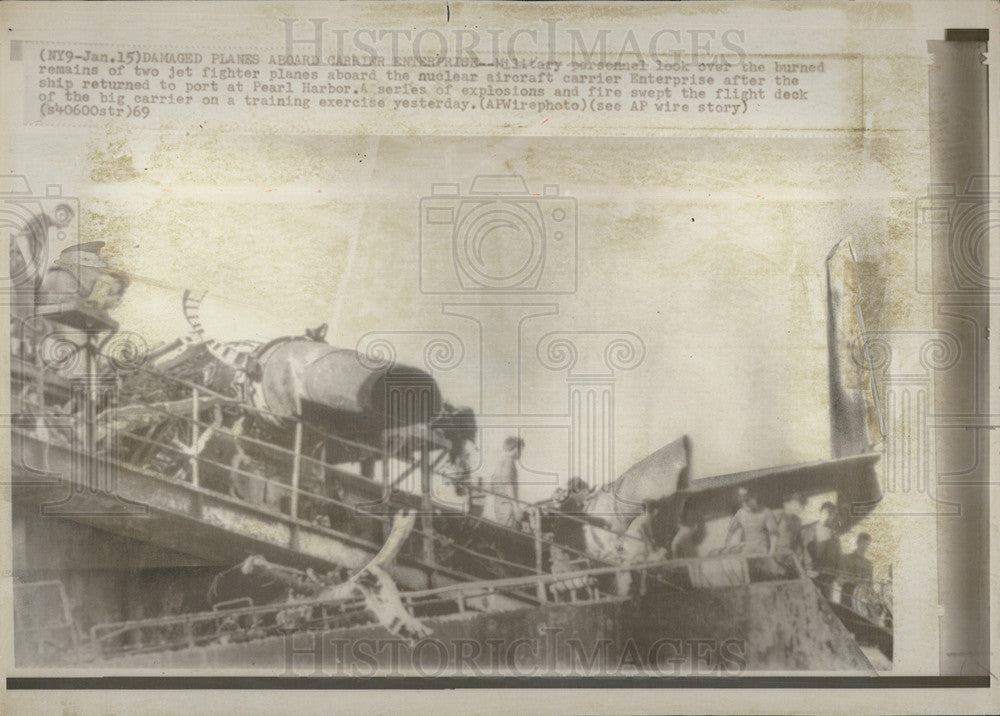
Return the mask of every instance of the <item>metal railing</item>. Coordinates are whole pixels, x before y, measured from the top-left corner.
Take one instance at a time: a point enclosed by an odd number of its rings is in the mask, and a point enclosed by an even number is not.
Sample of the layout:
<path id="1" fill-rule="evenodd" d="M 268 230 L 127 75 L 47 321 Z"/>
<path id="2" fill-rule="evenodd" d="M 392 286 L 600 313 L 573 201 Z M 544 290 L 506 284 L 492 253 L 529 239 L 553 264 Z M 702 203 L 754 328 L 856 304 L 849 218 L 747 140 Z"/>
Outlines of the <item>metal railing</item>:
<path id="1" fill-rule="evenodd" d="M 332 513 L 349 519 L 381 522 L 384 529 L 391 524 L 391 515 L 365 510 L 325 491 L 327 476 L 363 481 L 377 488 L 387 500 L 406 503 L 405 492 L 394 492 L 387 462 L 393 458 L 386 451 L 326 432 L 295 417 L 280 416 L 187 380 L 139 366 L 131 369 L 164 383 L 173 396 L 166 402 L 120 406 L 120 413 L 139 412 L 159 418 L 145 435 L 136 430 L 118 433 L 118 448 L 132 444 L 121 464 L 155 478 L 179 479 L 197 489 L 227 494 L 266 512 L 281 514 L 298 523 L 309 523 L 312 528 L 340 538 L 360 539 L 347 527 L 346 533 Z M 558 597 L 536 578 L 546 574 L 546 551 L 558 550 L 571 558 L 570 567 L 619 569 L 616 563 L 558 542 L 541 530 L 541 506 L 470 484 L 481 495 L 491 494 L 512 503 L 530 515 L 530 532 L 466 512 L 462 513 L 473 534 L 480 524 L 513 540 L 532 540 L 534 559 L 525 563 L 511 561 L 500 554 L 480 551 L 439 533 L 427 522 L 417 525 L 401 556 L 424 566 L 472 581 L 476 577 L 435 558 L 435 546 L 462 555 L 478 565 L 493 565 L 490 571 L 536 576 L 507 591 L 508 595 L 534 604 Z M 305 435 L 382 463 L 381 484 L 363 472 L 353 472 L 302 451 Z M 235 430 L 234 408 L 238 415 L 249 415 L 292 427 L 292 444 L 288 447 Z M 213 438 L 221 438 L 256 463 L 267 462 L 270 474 L 248 470 L 242 461 L 221 462 L 205 452 Z M 603 531 L 618 539 L 639 539 L 572 513 L 558 512 L 558 517 L 591 529 Z M 47 371 L 43 366 L 35 377 L 42 385 L 37 394 L 44 400 Z M 670 589 L 672 585 L 660 574 L 650 573 L 651 580 Z M 235 486 L 237 479 L 254 488 L 240 496 Z M 182 632 L 185 643 L 198 637 L 194 628 Z M 570 586 L 572 579 L 564 574 L 553 581 Z M 303 476 L 312 481 L 319 489 L 303 487 Z M 93 449 L 109 448 L 106 436 Z M 191 402 L 188 410 L 175 409 L 187 399 Z M 578 590 L 566 587 L 561 593 L 575 596 Z M 252 500 L 246 493 L 260 494 L 264 499 Z M 324 509 L 328 515 L 326 525 L 319 521 Z M 99 417 L 116 419 L 113 410 Z M 283 472 L 290 477 L 287 482 L 276 476 Z M 369 548 L 376 552 L 379 545 L 372 541 Z M 173 422 L 173 430 L 163 428 Z M 411 469 L 419 462 L 412 459 Z M 138 446 L 150 448 L 145 453 Z"/>
<path id="2" fill-rule="evenodd" d="M 392 458 L 385 451 L 325 432 L 294 417 L 280 416 L 183 379 L 139 367 L 134 369 L 191 394 L 189 411 L 170 411 L 161 404 L 137 404 L 134 409 L 161 417 L 158 428 L 173 420 L 178 433 L 189 436 L 188 443 L 178 440 L 175 433 L 161 440 L 134 431 L 119 434 L 120 441 L 146 445 L 153 451 L 146 455 L 132 449 L 131 457 L 149 458 L 142 464 L 126 459 L 120 463 L 158 479 L 182 476 L 182 480 L 197 489 L 227 494 L 266 512 L 279 514 L 337 537 L 360 538 L 337 529 L 334 518 L 326 524 L 317 523 L 317 511 L 334 509 L 353 519 L 378 521 L 388 528 L 391 515 L 361 510 L 358 505 L 325 493 L 326 475 L 363 481 L 383 492 L 383 497 L 405 501 L 404 493 L 394 493 L 389 482 L 387 463 Z M 573 558 L 569 566 L 620 568 L 615 561 L 598 558 L 588 552 L 557 542 L 541 530 L 541 506 L 480 487 L 479 492 L 512 502 L 531 515 L 531 532 L 467 513 L 459 513 L 472 524 L 471 533 L 481 524 L 514 540 L 532 540 L 535 558 L 529 563 L 514 562 L 495 553 L 482 552 L 444 536 L 426 524 L 416 527 L 402 554 L 420 565 L 447 571 L 449 567 L 435 559 L 428 563 L 426 545 L 435 545 L 464 555 L 480 564 L 489 563 L 505 571 L 537 576 L 546 574 L 545 551 L 556 549 Z M 382 462 L 382 483 L 303 452 L 303 435 L 307 432 Z M 271 421 L 295 426 L 291 448 L 236 431 L 226 424 L 223 409 L 236 408 L 244 415 L 256 415 Z M 215 436 L 226 438 L 243 453 L 241 445 L 256 449 L 255 462 L 263 455 L 271 455 L 271 472 L 288 471 L 290 482 L 249 470 L 236 462 L 224 463 L 203 453 L 211 440 Z M 558 512 L 558 518 L 608 533 L 617 539 L 640 539 L 572 513 Z M 279 499 L 252 501 L 234 494 L 233 484 L 236 478 L 261 486 L 263 495 L 277 495 Z M 524 584 L 532 588 L 517 596 L 536 602 L 546 602 L 551 596 L 539 582 L 530 580 Z M 321 491 L 302 487 L 303 473 L 311 471 L 310 477 L 321 485 Z M 650 574 L 652 580 L 668 588 L 673 587 L 661 574 Z M 146 469 L 155 458 L 167 461 L 156 470 Z M 205 412 L 213 414 L 211 423 L 202 416 Z M 375 551 L 380 546 L 372 541 L 370 548 Z M 172 406 L 186 399 L 167 401 Z M 40 378 L 44 381 L 46 372 L 43 368 Z M 567 576 L 555 581 L 569 582 Z M 38 394 L 44 397 L 44 387 Z"/>
<path id="3" fill-rule="evenodd" d="M 366 607 L 363 598 L 352 597 L 340 600 L 306 599 L 260 606 L 249 606 L 183 615 L 101 624 L 90 628 L 90 653 L 103 659 L 146 653 L 254 640 L 301 631 L 314 631 L 375 624 L 379 621 Z M 491 601 L 498 596 L 516 594 L 532 589 L 552 590 L 560 583 L 571 582 L 592 585 L 604 578 L 627 571 L 648 578 L 658 575 L 678 575 L 704 569 L 706 564 L 739 561 L 746 565 L 742 571 L 752 576 L 743 584 L 803 578 L 801 566 L 792 553 L 774 555 L 747 555 L 731 554 L 700 558 L 675 559 L 621 566 L 598 567 L 559 573 L 543 573 L 530 576 L 462 583 L 400 593 L 400 598 L 411 615 L 421 618 L 421 612 L 434 616 L 492 611 Z M 588 594 L 585 599 L 570 601 L 579 604 L 619 601 L 629 598 L 591 588 L 579 587 Z M 683 581 L 675 576 L 673 588 L 683 591 L 703 588 Z M 787 568 L 779 572 L 759 566 L 783 561 Z M 736 585 L 726 582 L 708 588 L 728 588 Z"/>
<path id="4" fill-rule="evenodd" d="M 885 628 L 891 628 L 893 617 L 892 579 L 867 579 L 851 572 L 837 569 L 817 569 L 818 579 L 825 597 L 875 625 Z"/>
<path id="5" fill-rule="evenodd" d="M 137 431 L 118 434 L 119 443 L 148 446 L 148 453 L 135 448 L 119 463 L 146 474 L 180 480 L 198 488 L 231 495 L 269 512 L 281 514 L 333 534 L 342 534 L 331 525 L 317 524 L 316 510 L 335 508 L 360 518 L 390 524 L 390 515 L 359 509 L 359 504 L 346 502 L 325 492 L 326 475 L 360 480 L 379 487 L 385 499 L 404 499 L 390 487 L 387 462 L 395 458 L 380 449 L 323 431 L 297 418 L 277 415 L 184 379 L 139 367 L 131 369 L 189 392 L 191 397 L 156 403 L 119 406 L 122 413 L 140 411 L 163 419 L 144 435 Z M 513 538 L 534 540 L 535 548 L 534 564 L 515 563 L 498 555 L 481 552 L 420 526 L 413 531 L 418 538 L 506 568 L 532 574 L 543 571 L 543 549 L 556 547 L 588 564 L 611 564 L 581 550 L 555 542 L 542 532 L 536 519 L 531 533 L 466 512 L 464 517 L 475 525 L 482 523 Z M 382 484 L 361 472 L 354 472 L 303 452 L 303 440 L 307 430 L 310 438 L 316 437 L 382 463 Z M 235 431 L 226 421 L 225 409 L 235 409 L 244 415 L 252 415 L 293 426 L 293 445 L 289 447 Z M 289 481 L 247 470 L 240 461 L 226 464 L 203 453 L 214 436 L 226 439 L 244 455 L 243 446 L 256 451 L 249 461 L 259 463 L 261 456 L 270 456 L 271 472 L 289 474 Z M 38 371 L 33 377 L 43 384 L 38 393 L 44 413 L 45 383 L 53 372 L 15 357 L 15 362 Z M 567 512 L 558 516 L 619 537 L 638 539 Z M 519 505 L 525 512 L 539 511 L 538 505 L 477 487 L 480 494 L 491 494 Z M 237 478 L 265 497 L 257 502 L 238 495 L 234 486 Z M 165 439 L 151 437 L 151 433 L 172 421 L 177 429 Z M 309 478 L 321 486 L 320 490 L 303 488 L 303 474 L 309 470 Z M 190 399 L 190 410 L 182 412 L 165 408 Z M 97 452 L 108 447 L 106 435 L 93 446 Z M 411 544 L 407 555 L 419 561 L 419 551 Z M 114 408 L 99 418 L 116 419 Z M 208 411 L 212 416 L 211 422 L 202 415 Z M 185 443 L 177 435 L 189 436 Z"/>

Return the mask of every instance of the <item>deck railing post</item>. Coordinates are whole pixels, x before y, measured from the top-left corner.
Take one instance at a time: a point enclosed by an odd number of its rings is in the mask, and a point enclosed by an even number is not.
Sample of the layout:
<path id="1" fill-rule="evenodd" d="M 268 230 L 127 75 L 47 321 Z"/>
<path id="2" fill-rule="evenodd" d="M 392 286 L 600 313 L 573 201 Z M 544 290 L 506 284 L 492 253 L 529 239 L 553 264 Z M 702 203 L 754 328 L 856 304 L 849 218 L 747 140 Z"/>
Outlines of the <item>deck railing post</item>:
<path id="1" fill-rule="evenodd" d="M 529 510 L 529 517 L 534 536 L 535 560 L 535 564 L 536 574 L 540 576 L 544 573 L 544 568 L 541 515 L 540 508 L 534 507 Z M 547 601 L 547 593 L 545 584 L 543 580 L 539 579 L 536 586 L 538 600 L 543 603 Z"/>
<path id="2" fill-rule="evenodd" d="M 199 392 L 197 388 L 192 388 L 192 410 L 191 414 L 192 426 L 191 447 L 192 451 L 190 460 L 191 462 L 191 479 L 192 483 L 196 488 L 200 484 L 197 448 L 199 437 L 199 416 L 200 412 L 199 399 Z"/>
<path id="3" fill-rule="evenodd" d="M 294 442 L 293 462 L 292 471 L 290 505 L 290 515 L 293 520 L 298 518 L 298 510 L 300 478 L 303 425 L 300 419 L 296 423 Z"/>
<path id="4" fill-rule="evenodd" d="M 423 547 L 423 558 L 426 564 L 433 566 L 435 562 L 434 537 L 434 532 L 432 516 L 433 504 L 431 497 L 431 482 L 432 476 L 427 444 L 421 446 L 419 453 L 421 480 L 421 505 L 422 509 L 421 526 L 424 534 Z"/>

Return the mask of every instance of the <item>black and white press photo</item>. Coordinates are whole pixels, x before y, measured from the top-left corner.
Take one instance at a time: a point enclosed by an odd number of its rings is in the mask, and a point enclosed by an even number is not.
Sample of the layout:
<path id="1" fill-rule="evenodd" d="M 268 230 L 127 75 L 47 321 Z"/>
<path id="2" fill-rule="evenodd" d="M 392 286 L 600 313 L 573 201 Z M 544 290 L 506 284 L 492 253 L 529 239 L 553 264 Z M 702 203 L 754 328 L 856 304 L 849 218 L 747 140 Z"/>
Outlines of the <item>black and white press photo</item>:
<path id="1" fill-rule="evenodd" d="M 525 696 L 525 711 L 661 711 L 668 696 L 686 711 L 880 709 L 916 712 L 951 693 L 950 707 L 982 712 L 995 682 L 991 490 L 993 251 L 997 222 L 995 78 L 987 60 L 998 17 L 989 3 L 878 3 L 405 3 L 111 3 L 5 4 L 0 66 L 6 91 L 0 219 L 10 252 L 2 293 L 9 319 L 3 538 L 6 692 L 11 704 L 105 689 L 168 689 L 196 709 L 198 688 L 230 690 L 249 714 L 265 707 L 244 689 L 283 689 L 291 711 L 326 693 L 414 711 L 401 689 L 435 691 L 455 709 L 491 712 Z M 837 689 L 837 697 L 784 700 L 782 689 Z M 586 700 L 561 710 L 534 688 Z M 721 684 L 748 690 L 743 706 Z"/>

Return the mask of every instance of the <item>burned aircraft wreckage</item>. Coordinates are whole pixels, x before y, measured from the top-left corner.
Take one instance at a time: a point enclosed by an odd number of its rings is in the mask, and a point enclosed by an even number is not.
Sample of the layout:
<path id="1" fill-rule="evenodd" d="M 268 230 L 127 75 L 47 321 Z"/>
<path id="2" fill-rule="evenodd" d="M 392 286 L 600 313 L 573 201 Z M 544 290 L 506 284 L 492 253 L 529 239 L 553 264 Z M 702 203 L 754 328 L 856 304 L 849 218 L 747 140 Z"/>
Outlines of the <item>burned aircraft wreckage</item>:
<path id="1" fill-rule="evenodd" d="M 740 488 L 749 488 L 766 508 L 778 508 L 789 494 L 836 501 L 842 528 L 864 518 L 881 497 L 871 449 L 863 387 L 846 368 L 840 303 L 852 297 L 831 277 L 831 396 L 836 456 L 833 460 L 690 480 L 691 442 L 685 437 L 671 442 L 599 490 L 576 478 L 542 503 L 523 502 L 472 472 L 464 456 L 479 434 L 473 411 L 449 405 L 430 373 L 327 343 L 325 326 L 267 342 L 220 343 L 205 334 L 198 317 L 199 297 L 185 292 L 182 308 L 192 329 L 185 338 L 148 351 L 137 336 L 121 330 L 108 314 L 125 289 L 107 291 L 107 271 L 94 245 L 86 245 L 69 267 L 55 265 L 29 287 L 33 309 L 13 313 L 12 397 L 19 416 L 13 430 L 14 522 L 23 547 L 15 550 L 17 658 L 29 665 L 107 660 L 124 665 L 185 663 L 186 654 L 217 652 L 220 665 L 241 665 L 240 650 L 305 632 L 381 635 L 402 640 L 411 649 L 433 632 L 439 639 L 482 638 L 500 628 L 512 639 L 536 636 L 541 624 L 558 623 L 587 637 L 639 641 L 651 659 L 675 663 L 670 650 L 651 648 L 662 641 L 742 638 L 738 661 L 746 668 L 870 668 L 857 644 L 874 644 L 891 657 L 891 596 L 885 583 L 858 584 L 850 601 L 830 592 L 835 578 L 808 568 L 804 551 L 755 555 L 731 547 L 703 545 L 705 525 L 731 520 Z M 114 597 L 70 557 L 55 563 L 45 556 L 46 515 L 56 515 L 67 536 L 93 553 L 121 550 L 148 564 L 123 566 Z M 628 544 L 645 536 L 661 548 L 629 559 Z M 486 504 L 492 499 L 508 503 L 514 518 L 498 522 Z M 433 484 L 449 484 L 458 502 L 436 500 Z M 512 439 L 504 459 L 516 466 L 521 443 Z M 675 547 L 685 529 L 696 551 Z M 544 662 L 563 666 L 566 656 L 549 654 Z M 646 532 L 631 529 L 644 514 Z"/>

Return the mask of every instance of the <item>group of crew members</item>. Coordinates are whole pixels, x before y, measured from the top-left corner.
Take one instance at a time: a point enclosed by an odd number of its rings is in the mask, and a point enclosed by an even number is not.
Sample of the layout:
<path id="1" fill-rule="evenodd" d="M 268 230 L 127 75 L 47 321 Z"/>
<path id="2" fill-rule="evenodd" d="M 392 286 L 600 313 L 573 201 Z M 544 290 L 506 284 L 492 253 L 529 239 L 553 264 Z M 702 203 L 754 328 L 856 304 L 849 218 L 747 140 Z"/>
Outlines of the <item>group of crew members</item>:
<path id="1" fill-rule="evenodd" d="M 860 533 L 856 539 L 856 549 L 850 554 L 842 554 L 837 505 L 829 501 L 822 503 L 819 519 L 809 525 L 803 525 L 802 516 L 806 503 L 802 495 L 796 492 L 786 495 L 782 506 L 776 509 L 769 509 L 761 505 L 757 496 L 747 488 L 740 488 L 739 495 L 740 506 L 729 523 L 724 548 L 749 555 L 791 552 L 797 556 L 808 573 L 817 575 L 821 584 L 828 584 L 836 577 L 868 581 L 873 580 L 873 565 L 865 555 L 873 538 L 867 533 Z"/>
<path id="2" fill-rule="evenodd" d="M 866 557 L 873 538 L 865 532 L 857 534 L 854 552 L 842 553 L 837 505 L 829 501 L 822 503 L 819 518 L 814 522 L 804 525 L 802 516 L 807 503 L 801 493 L 793 492 L 786 495 L 781 506 L 773 509 L 763 506 L 755 493 L 747 487 L 740 487 L 738 493 L 739 506 L 730 520 L 722 547 L 705 552 L 699 548 L 705 537 L 705 522 L 698 517 L 684 516 L 669 545 L 657 542 L 652 526 L 657 517 L 655 504 L 649 504 L 644 512 L 632 521 L 622 540 L 622 563 L 628 565 L 636 565 L 670 559 L 681 559 L 715 555 L 736 554 L 746 556 L 794 554 L 808 575 L 814 579 L 825 596 L 850 607 L 857 586 L 872 583 L 874 576 L 873 563 Z M 631 584 L 629 576 L 619 580 L 619 592 Z"/>
<path id="3" fill-rule="evenodd" d="M 716 555 L 760 556 L 793 554 L 807 574 L 815 580 L 825 596 L 848 603 L 856 585 L 873 580 L 873 565 L 866 555 L 872 540 L 870 534 L 862 533 L 856 537 L 856 549 L 848 554 L 842 554 L 838 507 L 828 500 L 821 505 L 819 519 L 808 524 L 802 521 L 807 502 L 799 491 L 786 494 L 779 508 L 768 508 L 761 504 L 759 496 L 749 487 L 739 487 L 737 494 L 739 505 L 729 523 L 722 547 L 710 550 L 701 549 L 706 537 L 705 521 L 693 510 L 685 510 L 675 530 L 664 532 L 663 501 L 647 501 L 643 512 L 631 520 L 618 542 L 617 561 L 624 566 L 648 564 L 670 559 L 685 559 Z M 524 446 L 524 440 L 511 437 L 505 441 L 497 469 L 480 489 L 484 494 L 481 516 L 511 528 L 529 530 L 524 507 L 517 496 L 518 466 Z M 555 528 L 554 543 L 571 548 L 553 547 L 551 551 L 552 572 L 573 571 L 587 547 L 579 539 L 580 520 L 556 520 Z M 575 476 L 560 493 L 557 511 L 569 515 L 583 515 L 585 505 L 592 492 L 583 480 Z M 633 594 L 645 588 L 642 570 L 635 570 L 638 580 L 633 579 L 633 570 L 622 570 L 617 579 L 617 592 L 622 595 Z"/>

